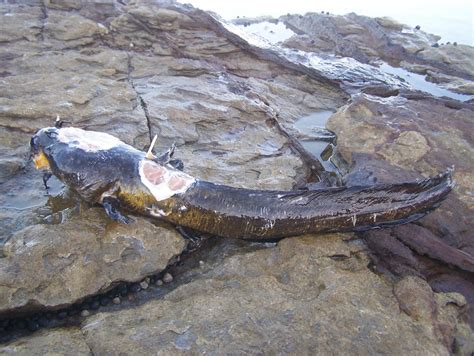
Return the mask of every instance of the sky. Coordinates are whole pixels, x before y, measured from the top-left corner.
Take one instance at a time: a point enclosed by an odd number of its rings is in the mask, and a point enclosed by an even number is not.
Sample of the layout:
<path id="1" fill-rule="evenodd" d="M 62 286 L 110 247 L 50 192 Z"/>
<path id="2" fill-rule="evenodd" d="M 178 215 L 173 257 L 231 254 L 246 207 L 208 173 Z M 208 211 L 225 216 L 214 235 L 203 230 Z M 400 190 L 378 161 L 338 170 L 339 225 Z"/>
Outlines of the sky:
<path id="1" fill-rule="evenodd" d="M 195 7 L 216 12 L 225 19 L 229 20 L 239 16 L 254 17 L 268 15 L 275 17 L 289 13 L 303 14 L 307 12 L 316 12 L 327 11 L 333 14 L 343 14 L 351 12 L 372 17 L 379 16 L 388 16 L 398 21 L 414 27 L 418 25 L 425 31 L 442 36 L 441 42 L 457 42 L 474 46 L 474 0 L 410 0 L 388 1 L 374 0 L 356 1 L 340 0 L 320 1 L 298 0 L 283 1 L 273 0 L 240 0 L 236 1 L 214 0 L 178 0 L 183 3 L 190 3 Z"/>

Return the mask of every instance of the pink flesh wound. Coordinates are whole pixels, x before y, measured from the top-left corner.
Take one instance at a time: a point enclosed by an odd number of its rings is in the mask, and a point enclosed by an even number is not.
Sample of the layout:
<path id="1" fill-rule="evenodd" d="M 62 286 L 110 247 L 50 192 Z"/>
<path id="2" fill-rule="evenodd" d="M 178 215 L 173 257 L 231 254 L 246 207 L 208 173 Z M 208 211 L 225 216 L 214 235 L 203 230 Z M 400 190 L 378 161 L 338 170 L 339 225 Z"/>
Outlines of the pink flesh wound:
<path id="1" fill-rule="evenodd" d="M 148 181 L 155 185 L 158 185 L 164 182 L 167 170 L 163 167 L 153 164 L 149 163 L 145 163 L 143 167 L 143 171 L 144 175 Z"/>
<path id="2" fill-rule="evenodd" d="M 168 183 L 168 185 L 169 189 L 174 191 L 182 189 L 185 185 L 186 184 L 186 180 L 184 178 L 180 177 L 177 175 L 173 175 L 170 179 Z"/>

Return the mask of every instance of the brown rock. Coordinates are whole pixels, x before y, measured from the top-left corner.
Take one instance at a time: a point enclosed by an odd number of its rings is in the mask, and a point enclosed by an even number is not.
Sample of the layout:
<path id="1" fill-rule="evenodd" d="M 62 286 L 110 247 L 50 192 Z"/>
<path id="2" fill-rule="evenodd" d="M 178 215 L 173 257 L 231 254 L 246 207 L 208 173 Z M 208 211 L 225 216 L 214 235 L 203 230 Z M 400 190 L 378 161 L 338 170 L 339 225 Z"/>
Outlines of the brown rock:
<path id="1" fill-rule="evenodd" d="M 86 340 L 95 354 L 120 352 L 149 353 L 158 350 L 171 353 L 180 352 L 203 353 L 218 349 L 222 353 L 263 352 L 283 352 L 299 354 L 314 350 L 324 353 L 390 353 L 423 352 L 443 354 L 449 352 L 438 339 L 430 320 L 422 318 L 415 320 L 399 312 L 398 301 L 392 293 L 392 286 L 383 278 L 372 273 L 364 267 L 367 262 L 359 245 L 349 245 L 343 242 L 340 235 L 327 235 L 287 239 L 279 243 L 277 247 L 230 256 L 213 269 L 205 272 L 197 266 L 200 273 L 190 282 L 175 289 L 162 300 L 154 300 L 132 310 L 125 310 L 115 313 L 100 313 L 88 319 L 82 326 Z M 344 269 L 344 260 L 334 259 L 333 254 L 348 256 L 360 269 Z M 423 317 L 425 307 L 414 302 L 418 307 L 409 306 Z M 416 284 L 416 293 L 428 291 Z M 408 294 L 407 306 L 412 297 Z"/>
<path id="2" fill-rule="evenodd" d="M 42 21 L 41 19 L 43 15 L 40 6 L 30 6 L 25 12 L 25 8 L 19 5 L 12 5 L 0 4 L 0 15 L 2 18 L 2 31 L 0 31 L 0 42 L 11 42 L 21 40 L 35 41 L 37 36 L 41 33 Z"/>
<path id="3" fill-rule="evenodd" d="M 5 258 L 0 258 L 0 312 L 5 314 L 14 309 L 31 310 L 46 307 L 52 308 L 71 304 L 90 295 L 105 291 L 116 281 L 138 281 L 149 275 L 160 271 L 166 267 L 171 258 L 181 253 L 185 245 L 184 239 L 172 228 L 155 226 L 146 220 L 137 217 L 135 222 L 128 225 L 111 222 L 102 210 L 93 208 L 61 225 L 35 225 L 24 229 L 14 235 L 4 246 Z"/>
<path id="4" fill-rule="evenodd" d="M 79 0 L 45 0 L 44 3 L 48 8 L 62 10 L 80 9 L 82 6 L 83 1 Z"/>
<path id="5" fill-rule="evenodd" d="M 106 27 L 93 21 L 76 14 L 65 14 L 53 12 L 48 17 L 45 27 L 45 31 L 57 40 L 66 41 L 75 40 L 85 38 L 90 38 L 96 35 L 102 35 L 107 33 L 108 29 Z M 92 41 L 91 38 L 88 42 Z"/>
<path id="6" fill-rule="evenodd" d="M 422 320 L 430 322 L 434 319 L 436 310 L 436 305 L 433 292 L 428 283 L 420 278 L 412 276 L 409 276 L 404 278 L 395 285 L 394 290 L 394 294 L 398 301 L 400 306 L 400 309 L 415 320 L 418 321 Z"/>
<path id="7" fill-rule="evenodd" d="M 25 338 L 0 346 L 0 353 L 5 354 L 10 354 L 27 355 L 33 352 L 39 354 L 73 355 L 92 355 L 91 351 L 84 339 L 79 328 L 67 328 L 69 329 L 44 330 L 27 338 Z"/>
<path id="8" fill-rule="evenodd" d="M 454 177 L 460 184 L 456 192 L 461 200 L 468 205 L 474 202 L 470 193 L 474 186 L 471 182 L 471 169 L 474 165 L 474 150 L 472 138 L 470 134 L 470 116 L 473 111 L 467 108 L 459 109 L 451 109 L 442 102 L 423 97 L 418 100 L 412 100 L 401 97 L 377 98 L 361 94 L 356 96 L 352 103 L 342 108 L 331 117 L 328 123 L 328 128 L 338 133 L 338 151 L 349 162 L 353 163 L 353 155 L 362 153 L 377 159 L 390 159 L 392 163 L 406 170 L 416 171 L 426 176 L 433 175 L 454 165 L 455 169 Z M 455 120 L 449 119 L 455 116 Z"/>
<path id="9" fill-rule="evenodd" d="M 470 282 L 472 278 L 474 247 L 472 236 L 474 225 L 468 217 L 472 215 L 470 207 L 474 201 L 471 192 L 473 188 L 471 169 L 474 165 L 474 142 L 470 130 L 469 118 L 473 113 L 469 108 L 453 109 L 436 100 L 421 97 L 417 101 L 401 97 L 379 98 L 360 95 L 349 105 L 331 117 L 328 126 L 338 134 L 338 149 L 342 156 L 351 162 L 355 176 L 369 178 L 374 182 L 396 182 L 414 180 L 413 170 L 425 176 L 432 175 L 454 165 L 455 169 L 454 176 L 458 185 L 439 209 L 423 218 L 415 225 L 405 225 L 381 232 L 370 232 L 366 234 L 368 243 L 375 253 L 375 258 L 381 267 L 401 275 L 414 274 L 425 277 L 435 291 L 464 293 L 470 305 L 474 305 L 474 285 Z M 382 157 L 398 167 L 385 163 L 378 163 Z M 471 310 L 471 324 L 474 319 L 474 314 Z M 421 256 L 430 256 L 434 261 Z M 353 184 L 362 184 L 356 180 Z"/>
<path id="10" fill-rule="evenodd" d="M 391 164 L 402 166 L 405 164 L 415 162 L 422 158 L 430 149 L 424 136 L 416 131 L 407 131 L 401 133 L 397 139 L 391 144 L 382 147 L 382 148 L 378 153 L 384 157 Z"/>
<path id="11" fill-rule="evenodd" d="M 97 209 L 88 210 L 59 186 L 50 197 L 45 197 L 40 175 L 23 165 L 30 135 L 59 116 L 71 125 L 108 132 L 141 149 L 148 145 L 150 135 L 159 134 L 159 151 L 176 141 L 179 147 L 176 156 L 184 161 L 186 171 L 203 179 L 240 186 L 287 190 L 306 177 L 307 168 L 272 122 L 275 118 L 288 130 L 298 118 L 320 110 L 335 110 L 350 99 L 330 77 L 345 80 L 345 85 L 378 85 L 388 78 L 364 67 L 338 65 L 343 78 L 327 69 L 318 72 L 302 64 L 294 52 L 290 60 L 267 50 L 253 50 L 206 13 L 176 4 L 159 6 L 140 1 L 120 5 L 106 1 L 51 0 L 40 6 L 0 5 L 7 28 L 0 35 L 1 95 L 0 102 L 0 180 L 0 242 L 10 238 L 0 262 L 0 308 L 64 305 L 100 291 L 121 280 L 139 282 L 146 274 L 161 270 L 185 245 L 176 233 L 139 218 L 133 225 L 123 226 L 111 222 Z M 85 321 L 76 343 L 91 345 L 86 351 L 69 348 L 74 353 L 110 353 L 203 352 L 220 350 L 224 353 L 307 353 L 317 350 L 323 353 L 446 353 L 455 349 L 469 353 L 468 328 L 463 322 L 462 299 L 435 293 L 437 319 L 429 319 L 429 310 L 412 296 L 412 292 L 429 302 L 430 291 L 421 283 L 399 282 L 395 296 L 392 283 L 366 269 L 369 262 L 363 241 L 344 242 L 336 235 L 283 240 L 275 249 L 246 244 L 233 254 L 223 253 L 221 261 L 214 255 L 185 278 L 177 278 L 172 291 L 161 299 L 137 303 L 141 295 L 129 294 L 130 309 L 95 315 Z M 472 201 L 472 110 L 469 105 L 424 98 L 395 88 L 401 83 L 394 79 L 389 89 L 377 88 L 359 96 L 333 116 L 330 125 L 338 133 L 340 153 L 355 166 L 351 182 L 398 181 L 417 177 L 411 170 L 427 176 L 455 163 L 458 188 L 437 212 L 421 220 L 420 247 L 408 238 L 415 231 L 389 230 L 374 232 L 369 242 L 396 273 L 413 273 L 425 277 L 437 291 L 460 291 L 471 305 L 469 272 L 449 269 L 446 257 L 424 248 L 424 237 L 437 238 L 457 252 L 473 253 L 469 207 Z M 355 15 L 316 17 L 288 18 L 288 23 L 310 33 L 293 41 L 304 49 L 334 52 L 367 61 L 376 57 L 401 60 L 445 85 L 470 79 L 464 68 L 469 51 L 449 60 L 454 67 L 420 56 L 436 37 L 421 32 L 402 33 L 403 26 L 386 19 L 371 19 Z M 17 341 L 30 353 L 56 343 L 55 338 L 64 331 L 45 332 Z M 401 313 L 397 295 L 410 316 Z"/>
<path id="12" fill-rule="evenodd" d="M 472 46 L 463 46 L 449 45 L 432 47 L 441 37 L 406 26 L 387 18 L 378 18 L 374 19 L 352 13 L 342 16 L 327 16 L 314 13 L 309 13 L 304 16 L 294 15 L 287 15 L 280 18 L 288 26 L 297 33 L 285 42 L 285 46 L 311 52 L 321 52 L 350 57 L 364 63 L 382 60 L 388 63 L 397 64 L 412 72 L 426 74 L 430 71 L 430 79 L 440 83 L 446 88 L 460 93 L 473 94 L 472 80 L 474 71 L 471 58 L 474 50 Z"/>

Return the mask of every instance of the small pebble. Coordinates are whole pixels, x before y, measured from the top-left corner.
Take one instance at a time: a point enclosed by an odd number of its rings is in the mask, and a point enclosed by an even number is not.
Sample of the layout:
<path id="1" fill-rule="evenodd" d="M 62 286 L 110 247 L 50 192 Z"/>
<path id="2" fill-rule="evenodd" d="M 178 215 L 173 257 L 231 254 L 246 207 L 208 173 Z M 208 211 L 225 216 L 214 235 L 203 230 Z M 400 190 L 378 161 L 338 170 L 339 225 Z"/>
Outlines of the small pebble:
<path id="1" fill-rule="evenodd" d="M 132 294 L 129 294 L 127 298 L 128 298 L 129 301 L 132 301 L 136 299 L 136 295 L 131 293 Z"/>
<path id="2" fill-rule="evenodd" d="M 149 285 L 146 281 L 142 281 L 140 284 L 140 288 L 144 290 L 145 290 L 147 289 Z"/>
<path id="3" fill-rule="evenodd" d="M 115 299 L 114 297 L 112 301 L 113 303 L 113 304 L 117 305 L 121 303 L 121 301 L 120 297 L 115 297 Z"/>
<path id="4" fill-rule="evenodd" d="M 101 297 L 100 300 L 100 304 L 103 306 L 105 306 L 109 304 L 110 303 L 110 299 L 106 297 Z"/>
<path id="5" fill-rule="evenodd" d="M 416 31 L 417 30 L 420 30 L 421 29 L 420 25 L 419 25 L 415 26 Z"/>
<path id="6" fill-rule="evenodd" d="M 165 275 L 163 277 L 163 282 L 166 283 L 171 283 L 173 280 L 173 276 L 169 273 L 165 273 Z"/>
<path id="7" fill-rule="evenodd" d="M 147 283 L 150 284 L 150 277 L 147 277 L 143 280 Z"/>
<path id="8" fill-rule="evenodd" d="M 91 314 L 90 313 L 87 309 L 85 309 L 81 311 L 80 315 L 83 317 L 87 317 Z"/>
<path id="9" fill-rule="evenodd" d="M 457 42 L 453 42 L 453 45 L 456 46 L 458 45 Z"/>
<path id="10" fill-rule="evenodd" d="M 205 264 L 204 261 L 200 260 L 199 263 L 200 267 L 204 267 Z"/>
<path id="11" fill-rule="evenodd" d="M 163 281 L 161 279 L 157 279 L 159 280 L 156 280 L 155 284 L 158 286 L 162 286 L 163 285 Z"/>

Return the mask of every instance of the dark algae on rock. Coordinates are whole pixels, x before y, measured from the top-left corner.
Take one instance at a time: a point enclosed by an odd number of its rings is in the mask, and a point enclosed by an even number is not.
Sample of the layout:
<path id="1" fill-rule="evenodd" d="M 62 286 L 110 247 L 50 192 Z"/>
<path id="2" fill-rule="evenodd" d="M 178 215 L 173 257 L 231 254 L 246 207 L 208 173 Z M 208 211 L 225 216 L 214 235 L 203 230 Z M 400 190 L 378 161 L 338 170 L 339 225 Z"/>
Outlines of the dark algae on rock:
<path id="1" fill-rule="evenodd" d="M 433 46 L 440 38 L 384 18 L 325 14 L 287 15 L 277 19 L 241 19 L 247 27 L 225 22 L 214 14 L 170 1 L 54 1 L 0 1 L 0 320 L 0 353 L 116 354 L 239 353 L 302 354 L 464 354 L 473 353 L 472 312 L 474 303 L 472 193 L 473 187 L 473 48 L 462 44 Z M 50 177 L 46 194 L 41 176 L 27 160 L 30 140 L 40 129 L 49 127 L 58 115 L 65 122 L 61 137 L 70 144 L 59 150 L 62 175 Z M 270 44 L 244 32 L 265 27 L 261 20 L 270 22 L 273 40 Z M 286 239 L 280 237 L 307 232 L 309 224 L 319 232 L 338 226 L 339 233 L 310 233 Z M 165 153 L 147 160 L 145 151 L 156 134 L 156 151 Z M 90 162 L 95 165 L 85 177 L 76 173 Z M 88 152 L 74 156 L 74 162 L 63 159 L 83 147 Z M 386 227 L 387 222 L 402 219 L 406 224 Z M 272 32 L 287 27 L 284 37 Z M 230 237 L 217 238 L 197 230 Z M 188 227 L 174 228 L 186 220 Z M 37 159 L 38 166 L 51 162 Z M 171 157 L 174 142 L 177 157 Z M 438 174 L 453 166 L 452 172 Z"/>

